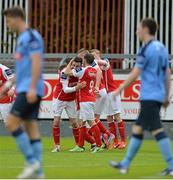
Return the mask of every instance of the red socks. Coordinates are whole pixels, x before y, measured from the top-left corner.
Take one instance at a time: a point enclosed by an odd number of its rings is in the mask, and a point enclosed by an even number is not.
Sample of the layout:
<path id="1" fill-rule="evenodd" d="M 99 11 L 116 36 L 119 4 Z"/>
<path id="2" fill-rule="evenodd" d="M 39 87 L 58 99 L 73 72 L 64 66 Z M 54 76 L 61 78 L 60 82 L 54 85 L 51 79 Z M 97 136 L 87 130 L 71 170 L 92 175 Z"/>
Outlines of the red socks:
<path id="1" fill-rule="evenodd" d="M 100 132 L 104 134 L 104 133 L 108 135 L 108 138 L 111 134 L 106 128 L 102 122 L 97 118 L 95 120 L 95 123 L 96 121 L 98 128 L 99 126 Z"/>
<path id="2" fill-rule="evenodd" d="M 124 121 L 122 121 L 118 123 L 118 127 L 120 136 L 121 137 L 121 141 L 126 142 L 125 129 L 124 125 Z"/>
<path id="3" fill-rule="evenodd" d="M 113 120 L 113 122 L 110 122 L 108 123 L 110 132 L 115 136 L 114 142 L 118 142 L 118 139 L 116 131 L 116 124 Z"/>
<path id="4" fill-rule="evenodd" d="M 86 132 L 86 128 L 87 127 L 83 126 L 79 128 L 79 136 L 78 145 L 79 147 L 83 147 L 84 145 L 84 141 Z"/>
<path id="5" fill-rule="evenodd" d="M 95 141 L 91 135 L 89 134 L 87 130 L 86 129 L 85 139 L 88 143 L 93 144 L 95 143 Z"/>
<path id="6" fill-rule="evenodd" d="M 52 132 L 55 146 L 56 145 L 59 145 L 60 143 L 60 130 L 59 126 L 53 126 L 52 128 Z"/>
<path id="7" fill-rule="evenodd" d="M 73 135 L 75 140 L 75 143 L 78 144 L 79 138 L 79 128 L 73 128 L 72 131 L 73 131 Z"/>
<path id="8" fill-rule="evenodd" d="M 102 144 L 100 136 L 101 136 L 100 131 L 97 125 L 96 124 L 94 125 L 90 128 L 90 132 L 92 132 L 92 134 L 95 140 L 97 147 L 100 147 Z"/>

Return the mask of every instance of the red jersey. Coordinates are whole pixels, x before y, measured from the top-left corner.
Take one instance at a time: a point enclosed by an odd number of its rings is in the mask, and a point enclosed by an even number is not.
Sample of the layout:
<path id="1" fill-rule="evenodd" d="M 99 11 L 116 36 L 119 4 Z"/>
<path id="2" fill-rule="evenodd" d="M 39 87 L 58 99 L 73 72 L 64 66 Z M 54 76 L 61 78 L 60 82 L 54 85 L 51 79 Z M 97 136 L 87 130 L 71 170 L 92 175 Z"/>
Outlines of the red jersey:
<path id="1" fill-rule="evenodd" d="M 1 64 L 0 65 L 0 89 L 1 89 L 5 82 L 9 80 L 9 79 L 13 77 L 13 73 L 12 70 Z M 6 94 L 4 97 L 0 98 L 0 104 L 5 104 L 12 103 L 14 98 L 13 97 L 9 97 L 7 93 Z"/>
<path id="2" fill-rule="evenodd" d="M 79 82 L 84 82 L 85 80 L 86 84 L 86 87 L 82 89 L 79 90 L 79 102 L 95 102 L 96 100 L 96 96 L 94 92 L 94 88 L 96 83 L 96 80 L 97 70 L 91 66 L 88 66 L 84 68 L 80 68 L 76 70 L 75 69 L 72 71 L 74 76 L 79 78 Z"/>
<path id="3" fill-rule="evenodd" d="M 106 89 L 108 93 L 116 90 L 117 87 L 116 87 L 113 76 L 112 69 L 108 60 L 106 58 L 105 60 L 105 65 L 102 65 L 101 67 L 103 75 L 103 77 L 105 84 Z"/>
<path id="4" fill-rule="evenodd" d="M 100 84 L 99 89 L 100 90 L 105 88 L 105 84 L 103 76 L 103 73 L 102 75 Z M 97 71 L 99 67 L 100 70 L 101 69 L 100 65 L 97 65 L 99 64 L 95 61 L 94 61 L 91 66 L 95 68 Z"/>
<path id="5" fill-rule="evenodd" d="M 67 86 L 70 87 L 75 87 L 77 85 L 78 79 L 78 78 L 71 76 L 73 77 L 69 77 L 64 74 L 64 70 L 66 69 L 63 70 L 59 73 L 58 82 L 56 85 L 55 89 L 54 87 L 53 97 L 59 99 L 61 101 L 72 101 L 76 99 L 76 92 L 66 93 L 64 92 L 63 87 L 63 83 L 67 83 Z"/>

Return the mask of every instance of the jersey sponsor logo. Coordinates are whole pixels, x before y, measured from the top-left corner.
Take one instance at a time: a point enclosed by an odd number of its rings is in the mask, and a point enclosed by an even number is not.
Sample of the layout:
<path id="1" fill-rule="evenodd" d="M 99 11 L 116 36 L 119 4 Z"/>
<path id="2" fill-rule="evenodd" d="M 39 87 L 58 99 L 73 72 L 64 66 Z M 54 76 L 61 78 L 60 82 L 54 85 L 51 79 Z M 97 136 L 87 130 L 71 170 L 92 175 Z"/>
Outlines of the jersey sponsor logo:
<path id="1" fill-rule="evenodd" d="M 31 50 L 36 50 L 40 48 L 40 46 L 38 42 L 36 41 L 31 41 L 29 44 Z"/>
<path id="2" fill-rule="evenodd" d="M 79 67 L 74 70 L 77 72 L 77 73 L 81 71 L 82 71 L 82 67 Z"/>
<path id="3" fill-rule="evenodd" d="M 6 69 L 5 72 L 7 76 L 11 76 L 13 73 L 14 72 L 10 69 Z"/>

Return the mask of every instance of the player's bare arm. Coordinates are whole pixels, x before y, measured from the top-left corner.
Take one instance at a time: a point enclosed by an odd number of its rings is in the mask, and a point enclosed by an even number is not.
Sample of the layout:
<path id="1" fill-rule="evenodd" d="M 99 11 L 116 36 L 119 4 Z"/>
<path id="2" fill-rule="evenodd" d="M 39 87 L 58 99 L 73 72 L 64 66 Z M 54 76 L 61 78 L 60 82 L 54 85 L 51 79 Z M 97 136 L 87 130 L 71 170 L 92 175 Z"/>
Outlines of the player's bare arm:
<path id="1" fill-rule="evenodd" d="M 64 72 L 64 74 L 68 75 L 69 76 L 73 76 L 72 70 L 71 67 L 73 60 L 73 58 L 68 64 Z"/>
<path id="2" fill-rule="evenodd" d="M 4 85 L 1 89 L 0 92 L 0 98 L 2 98 L 6 93 L 12 89 L 13 89 L 13 85 L 15 84 L 15 76 L 12 76 Z"/>
<path id="3" fill-rule="evenodd" d="M 169 106 L 169 101 L 170 89 L 171 83 L 170 85 L 171 79 L 171 73 L 170 68 L 167 68 L 166 78 L 165 85 L 166 93 L 165 102 L 163 103 L 163 107 L 166 108 L 167 108 L 168 104 Z"/>
<path id="4" fill-rule="evenodd" d="M 139 76 L 141 72 L 141 70 L 139 68 L 135 67 L 130 74 L 127 80 L 122 83 L 115 92 L 114 95 L 116 96 L 121 93 L 122 90 L 130 86 Z"/>
<path id="5" fill-rule="evenodd" d="M 32 64 L 31 81 L 30 88 L 27 94 L 27 100 L 29 103 L 33 103 L 37 101 L 36 86 L 38 80 L 40 76 L 41 70 L 41 58 L 40 54 L 34 54 L 31 56 Z"/>

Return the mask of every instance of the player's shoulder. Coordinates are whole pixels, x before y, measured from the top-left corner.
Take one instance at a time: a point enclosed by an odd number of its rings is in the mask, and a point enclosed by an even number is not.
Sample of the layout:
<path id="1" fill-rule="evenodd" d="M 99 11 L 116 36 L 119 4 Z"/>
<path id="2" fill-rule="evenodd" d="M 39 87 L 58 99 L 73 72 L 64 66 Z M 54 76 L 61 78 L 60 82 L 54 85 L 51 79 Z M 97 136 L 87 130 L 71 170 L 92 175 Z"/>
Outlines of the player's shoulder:
<path id="1" fill-rule="evenodd" d="M 86 70 L 85 69 L 84 67 L 78 67 L 73 70 L 77 73 L 78 73 Z"/>
<path id="2" fill-rule="evenodd" d="M 34 41 L 41 43 L 43 42 L 42 38 L 40 34 L 37 30 L 33 29 L 26 29 L 25 31 L 21 33 L 19 37 L 19 41 L 23 41 L 21 42 L 26 43 L 28 44 L 29 43 L 36 42 Z"/>
<path id="3" fill-rule="evenodd" d="M 11 76 L 13 74 L 13 70 L 2 64 L 0 64 L 0 69 L 2 73 L 8 75 L 6 76 Z"/>
<path id="4" fill-rule="evenodd" d="M 60 78 L 63 80 L 67 80 L 68 78 L 68 76 L 64 73 L 66 68 L 64 68 L 64 70 L 63 68 L 61 72 L 60 70 Z"/>

